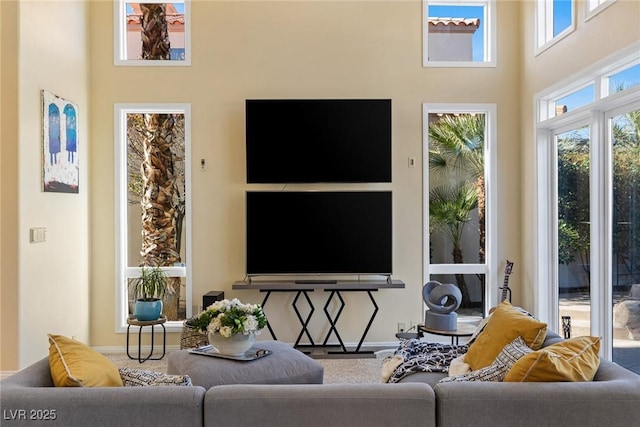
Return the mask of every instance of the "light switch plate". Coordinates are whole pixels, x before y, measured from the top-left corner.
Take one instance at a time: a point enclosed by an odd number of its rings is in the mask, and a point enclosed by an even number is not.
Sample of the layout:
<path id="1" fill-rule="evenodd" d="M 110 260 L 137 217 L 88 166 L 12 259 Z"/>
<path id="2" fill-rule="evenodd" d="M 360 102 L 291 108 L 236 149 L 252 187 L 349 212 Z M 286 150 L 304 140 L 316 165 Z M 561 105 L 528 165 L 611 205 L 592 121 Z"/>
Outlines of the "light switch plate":
<path id="1" fill-rule="evenodd" d="M 46 240 L 46 235 L 47 229 L 44 227 L 35 227 L 30 229 L 30 242 L 33 243 L 38 243 L 45 242 Z"/>

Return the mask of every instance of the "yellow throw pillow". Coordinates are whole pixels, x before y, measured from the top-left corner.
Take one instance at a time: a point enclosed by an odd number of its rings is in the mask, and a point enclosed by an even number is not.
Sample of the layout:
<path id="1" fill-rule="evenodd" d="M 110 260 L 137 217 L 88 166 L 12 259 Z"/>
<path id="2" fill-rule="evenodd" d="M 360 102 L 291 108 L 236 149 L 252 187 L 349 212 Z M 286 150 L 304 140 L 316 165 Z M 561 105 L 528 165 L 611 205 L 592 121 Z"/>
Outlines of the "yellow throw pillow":
<path id="1" fill-rule="evenodd" d="M 592 381 L 599 366 L 600 362 L 599 356 L 600 338 L 586 336 L 569 339 L 549 346 L 524 356 L 512 367 L 505 378 L 505 382 L 556 382 L 579 381 Z"/>
<path id="2" fill-rule="evenodd" d="M 506 345 L 510 343 L 520 335 L 525 342 L 531 349 L 536 350 L 540 348 L 546 336 L 547 324 L 525 314 L 513 307 L 509 302 L 505 300 L 499 304 L 489 319 L 485 327 L 470 346 L 464 360 L 473 371 L 489 366 Z"/>
<path id="3" fill-rule="evenodd" d="M 78 341 L 59 335 L 48 334 L 50 344 L 49 351 L 49 360 L 51 375 L 55 386 L 60 387 L 103 387 L 124 386 L 117 367 L 106 357 L 82 343 Z"/>

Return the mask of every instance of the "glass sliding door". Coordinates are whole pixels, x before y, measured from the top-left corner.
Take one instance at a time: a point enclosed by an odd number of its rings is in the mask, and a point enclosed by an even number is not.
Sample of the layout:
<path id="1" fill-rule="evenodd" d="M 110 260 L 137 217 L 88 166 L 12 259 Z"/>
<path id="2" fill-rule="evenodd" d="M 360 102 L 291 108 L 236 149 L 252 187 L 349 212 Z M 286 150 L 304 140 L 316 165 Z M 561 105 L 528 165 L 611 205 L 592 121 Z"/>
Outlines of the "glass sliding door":
<path id="1" fill-rule="evenodd" d="M 613 304 L 612 317 L 613 361 L 636 371 L 640 371 L 640 325 L 632 319 L 640 317 L 640 137 L 640 110 L 635 110 L 609 116 L 609 130 L 608 139 L 611 151 L 612 214 L 611 227 L 612 256 L 611 275 L 611 300 Z"/>
<path id="2" fill-rule="evenodd" d="M 535 272 L 535 313 L 549 323 L 549 328 L 563 335 L 565 323 L 571 323 L 568 333 L 572 336 L 588 335 L 601 337 L 600 356 L 640 374 L 640 237 L 640 93 L 637 89 L 640 82 L 640 52 L 635 45 L 630 45 L 538 94 L 534 97 L 538 108 L 536 138 L 536 173 L 537 187 Z"/>
<path id="3" fill-rule="evenodd" d="M 556 210 L 557 214 L 556 241 L 557 265 L 557 286 L 559 309 L 559 323 L 556 330 L 568 336 L 591 335 L 591 292 L 590 247 L 591 236 L 590 183 L 591 158 L 590 153 L 591 138 L 589 126 L 575 128 L 555 134 L 555 142 L 557 165 L 557 195 Z"/>

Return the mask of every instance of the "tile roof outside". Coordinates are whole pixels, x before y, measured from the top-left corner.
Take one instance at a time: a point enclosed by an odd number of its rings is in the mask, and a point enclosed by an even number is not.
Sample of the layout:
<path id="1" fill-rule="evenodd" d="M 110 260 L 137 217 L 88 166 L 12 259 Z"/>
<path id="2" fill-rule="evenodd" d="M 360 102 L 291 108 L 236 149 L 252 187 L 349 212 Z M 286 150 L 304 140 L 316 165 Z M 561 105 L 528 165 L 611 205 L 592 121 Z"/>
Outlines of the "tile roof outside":
<path id="1" fill-rule="evenodd" d="M 479 27 L 480 23 L 480 18 L 462 18 L 440 17 L 429 17 L 428 22 L 430 26 L 448 26 L 467 27 L 472 26 Z"/>

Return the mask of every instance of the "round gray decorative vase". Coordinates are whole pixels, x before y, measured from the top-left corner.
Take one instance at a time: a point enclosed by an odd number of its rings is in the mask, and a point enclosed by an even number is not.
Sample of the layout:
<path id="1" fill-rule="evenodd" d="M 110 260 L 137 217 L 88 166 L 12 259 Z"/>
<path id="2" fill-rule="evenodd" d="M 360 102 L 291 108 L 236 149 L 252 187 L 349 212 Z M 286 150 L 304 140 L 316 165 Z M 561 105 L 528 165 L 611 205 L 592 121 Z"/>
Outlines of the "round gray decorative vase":
<path id="1" fill-rule="evenodd" d="M 217 333 L 208 333 L 209 342 L 221 355 L 232 356 L 243 356 L 251 347 L 255 340 L 255 336 L 253 333 L 245 334 L 234 334 L 227 338 Z"/>

